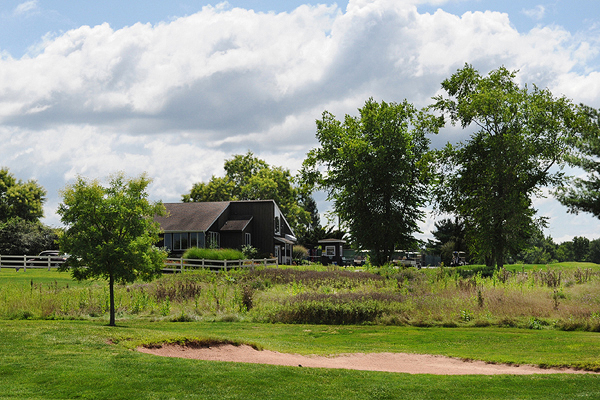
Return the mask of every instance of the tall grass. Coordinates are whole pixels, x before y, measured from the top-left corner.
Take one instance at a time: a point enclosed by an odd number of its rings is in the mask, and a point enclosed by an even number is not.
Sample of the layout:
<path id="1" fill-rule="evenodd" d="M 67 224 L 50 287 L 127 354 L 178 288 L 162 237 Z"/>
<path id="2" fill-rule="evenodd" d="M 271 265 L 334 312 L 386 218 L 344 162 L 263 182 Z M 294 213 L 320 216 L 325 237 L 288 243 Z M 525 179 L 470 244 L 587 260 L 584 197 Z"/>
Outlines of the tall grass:
<path id="1" fill-rule="evenodd" d="M 555 268 L 515 271 L 499 270 L 486 277 L 481 272 L 467 277 L 453 269 L 441 268 L 424 270 L 385 268 L 360 271 L 335 267 L 303 266 L 299 268 L 262 269 L 222 272 L 201 271 L 169 275 L 152 282 L 117 286 L 115 296 L 117 316 L 122 319 L 137 318 L 178 321 L 208 320 L 330 324 L 373 324 L 452 327 L 459 326 L 504 326 L 525 328 L 600 331 L 600 271 L 582 268 L 561 270 Z M 4 279 L 0 274 L 0 319 L 76 319 L 105 318 L 108 306 L 108 291 L 105 281 L 92 282 L 87 285 L 77 285 L 66 282 Z"/>

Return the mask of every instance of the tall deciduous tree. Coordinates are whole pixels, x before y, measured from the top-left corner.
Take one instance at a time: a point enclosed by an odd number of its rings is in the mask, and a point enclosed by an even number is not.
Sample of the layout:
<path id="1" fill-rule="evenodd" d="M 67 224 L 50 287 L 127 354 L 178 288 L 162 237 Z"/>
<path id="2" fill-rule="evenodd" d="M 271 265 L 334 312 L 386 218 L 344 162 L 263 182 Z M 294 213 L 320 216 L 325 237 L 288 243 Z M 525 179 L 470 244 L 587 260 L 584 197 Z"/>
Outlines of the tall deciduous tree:
<path id="1" fill-rule="evenodd" d="M 579 130 L 581 116 L 580 110 L 564 97 L 557 98 L 547 89 L 520 87 L 515 81 L 516 73 L 502 67 L 482 77 L 472 66 L 467 65 L 441 84 L 449 97 L 437 96 L 433 107 L 444 114 L 454 124 L 459 123 L 463 128 L 476 127 L 469 140 L 454 147 L 449 145 L 440 153 L 443 161 L 437 193 L 438 205 L 441 210 L 461 216 L 464 220 L 471 253 L 485 260 L 487 264 L 502 267 L 507 253 L 516 253 L 524 246 L 536 227 L 535 210 L 532 205 L 532 197 L 539 194 L 542 187 L 559 183 L 562 175 L 551 171 L 551 167 L 561 162 L 568 149 L 568 139 Z"/>
<path id="2" fill-rule="evenodd" d="M 7 168 L 0 168 L 0 222 L 7 221 L 12 218 L 19 218 L 28 221 L 36 221 L 43 216 L 43 204 L 45 201 L 46 191 L 35 181 L 31 180 L 24 182 L 15 178 Z"/>
<path id="3" fill-rule="evenodd" d="M 30 255 L 37 254 L 44 250 L 53 249 L 58 249 L 58 230 L 49 228 L 38 221 L 30 221 L 14 217 L 5 222 L 0 223 L 0 254 L 7 255 Z"/>
<path id="4" fill-rule="evenodd" d="M 575 178 L 570 182 L 568 186 L 562 186 L 555 192 L 557 199 L 564 205 L 568 207 L 569 212 L 576 214 L 580 212 L 585 212 L 590 213 L 600 219 L 600 114 L 597 110 L 587 107 L 582 107 L 584 112 L 587 117 L 587 123 L 579 136 L 574 139 L 574 144 L 577 151 L 568 158 L 569 163 L 574 166 L 582 169 L 588 175 L 584 178 Z"/>
<path id="5" fill-rule="evenodd" d="M 310 212 L 302 208 L 302 200 L 305 195 L 293 182 L 293 178 L 288 170 L 281 167 L 271 166 L 263 160 L 256 157 L 249 151 L 244 155 L 236 155 L 231 159 L 225 161 L 224 166 L 226 173 L 224 177 L 212 177 L 208 183 L 201 182 L 194 184 L 189 194 L 182 195 L 182 201 L 187 202 L 219 201 L 256 200 L 266 200 L 271 199 L 276 202 L 297 235 L 302 235 L 310 224 Z"/>
<path id="6" fill-rule="evenodd" d="M 59 205 L 58 213 L 67 228 L 59 241 L 61 251 L 71 255 L 61 269 L 70 270 L 75 279 L 80 280 L 95 278 L 107 279 L 109 284 L 110 308 L 110 327 L 115 325 L 114 283 L 131 283 L 137 279 L 150 280 L 160 274 L 166 252 L 153 246 L 159 239 L 160 226 L 152 220 L 155 215 L 164 215 L 165 209 L 162 203 L 151 203 L 147 198 L 146 189 L 150 181 L 145 175 L 129 180 L 122 174 L 117 174 L 111 178 L 109 186 L 105 187 L 95 180 L 89 180 L 79 177 L 75 183 L 66 187 L 62 192 L 63 203 Z"/>
<path id="7" fill-rule="evenodd" d="M 415 242 L 414 235 L 418 230 L 418 222 L 424 215 L 422 208 L 427 199 L 430 174 L 429 140 L 425 134 L 437 131 L 440 123 L 439 119 L 419 111 L 406 101 L 399 104 L 380 102 L 369 99 L 359 111 L 359 116 L 354 117 L 347 114 L 343 122 L 336 120 L 335 116 L 325 110 L 317 125 L 317 138 L 322 146 L 310 151 L 303 165 L 303 177 L 306 182 L 327 191 L 329 200 L 333 200 L 335 212 L 350 232 L 352 238 L 358 246 L 372 251 L 374 263 L 381 264 L 390 258 L 396 246 L 408 248 Z"/>

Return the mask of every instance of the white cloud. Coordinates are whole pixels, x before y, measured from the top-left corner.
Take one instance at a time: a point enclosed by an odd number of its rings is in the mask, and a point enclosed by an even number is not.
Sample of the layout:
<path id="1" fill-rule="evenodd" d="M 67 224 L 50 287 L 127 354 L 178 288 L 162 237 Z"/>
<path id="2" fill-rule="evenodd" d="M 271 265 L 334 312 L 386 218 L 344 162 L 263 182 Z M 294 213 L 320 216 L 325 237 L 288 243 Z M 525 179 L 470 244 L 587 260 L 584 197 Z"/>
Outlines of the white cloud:
<path id="1" fill-rule="evenodd" d="M 522 13 L 528 17 L 535 20 L 541 20 L 544 18 L 546 10 L 544 6 L 542 5 L 537 5 L 535 8 L 531 9 L 522 9 Z"/>
<path id="2" fill-rule="evenodd" d="M 30 14 L 33 12 L 37 11 L 39 6 L 37 0 L 31 0 L 19 4 L 13 11 L 13 15 L 18 16 Z"/>
<path id="3" fill-rule="evenodd" d="M 222 174 L 223 159 L 249 150 L 273 164 L 296 170 L 308 150 L 316 145 L 314 121 L 327 109 L 339 118 L 356 112 L 368 97 L 389 101 L 408 100 L 425 107 L 440 88 L 441 81 L 468 62 L 484 73 L 501 65 L 520 70 L 519 80 L 534 83 L 596 107 L 600 106 L 600 70 L 587 64 L 590 54 L 599 54 L 598 38 L 573 35 L 559 27 L 539 27 L 522 34 L 512 27 L 509 15 L 497 12 L 469 12 L 457 17 L 440 9 L 433 14 L 419 13 L 415 5 L 422 1 L 351 0 L 345 13 L 335 6 L 302 6 L 289 13 L 258 13 L 225 5 L 206 7 L 194 14 L 154 25 L 139 23 L 116 31 L 107 24 L 81 27 L 61 34 L 49 33 L 35 52 L 18 59 L 0 57 L 0 157 L 21 179 L 36 178 L 49 190 L 48 216 L 58 201 L 57 190 L 77 174 L 101 178 L 120 169 L 133 176 L 145 171 L 153 178 L 152 195 L 166 201 L 176 201 L 198 181 Z M 437 144 L 465 136 L 456 129 L 447 129 L 434 139 Z"/>

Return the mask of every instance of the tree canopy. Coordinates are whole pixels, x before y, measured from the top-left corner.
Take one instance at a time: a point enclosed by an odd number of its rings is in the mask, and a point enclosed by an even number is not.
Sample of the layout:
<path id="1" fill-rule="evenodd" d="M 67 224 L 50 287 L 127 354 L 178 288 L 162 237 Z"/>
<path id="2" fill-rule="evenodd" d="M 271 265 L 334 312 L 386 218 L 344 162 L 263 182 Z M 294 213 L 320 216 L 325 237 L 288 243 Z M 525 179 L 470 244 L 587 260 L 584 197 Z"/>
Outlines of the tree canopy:
<path id="1" fill-rule="evenodd" d="M 583 107 L 583 111 L 588 118 L 580 135 L 573 139 L 573 143 L 577 151 L 569 156 L 568 160 L 570 164 L 583 170 L 588 175 L 584 178 L 575 178 L 570 181 L 568 186 L 562 186 L 555 192 L 558 200 L 564 205 L 568 207 L 569 212 L 576 214 L 580 212 L 585 212 L 590 213 L 600 219 L 600 114 L 597 110 L 587 107 Z"/>
<path id="2" fill-rule="evenodd" d="M 58 213 L 66 227 L 65 231 L 59 241 L 61 251 L 71 255 L 61 269 L 70 271 L 75 279 L 80 280 L 95 278 L 107 279 L 109 283 L 110 297 L 110 325 L 115 326 L 114 283 L 131 283 L 137 279 L 150 280 L 160 274 L 166 253 L 153 245 L 159 241 L 160 226 L 152 220 L 155 215 L 164 215 L 165 209 L 162 203 L 152 203 L 148 201 L 146 189 L 150 181 L 144 174 L 138 178 L 128 179 L 122 174 L 117 174 L 111 178 L 108 187 L 104 187 L 96 180 L 87 180 L 79 176 L 75 183 L 62 190 L 63 203 L 59 204 Z"/>
<path id="3" fill-rule="evenodd" d="M 561 182 L 562 174 L 551 170 L 553 166 L 560 164 L 568 150 L 568 141 L 580 128 L 581 110 L 564 97 L 555 98 L 548 89 L 521 87 L 515 82 L 516 73 L 502 67 L 483 76 L 471 66 L 467 65 L 441 84 L 448 96 L 438 95 L 433 106 L 454 124 L 458 123 L 464 128 L 475 128 L 469 140 L 456 146 L 448 145 L 440 154 L 439 184 L 435 192 L 439 210 L 460 216 L 464 221 L 471 253 L 490 265 L 503 266 L 507 253 L 517 253 L 543 220 L 535 218 L 536 211 L 532 204 L 532 196 L 541 194 L 540 188 Z"/>
<path id="4" fill-rule="evenodd" d="M 428 196 L 428 186 L 431 178 L 429 165 L 430 161 L 428 133 L 437 132 L 440 121 L 431 115 L 419 111 L 406 101 L 399 104 L 380 102 L 369 99 L 359 111 L 359 116 L 346 115 L 342 122 L 326 110 L 317 122 L 317 138 L 322 146 L 311 150 L 303 164 L 302 174 L 304 182 L 317 188 L 327 191 L 329 200 L 333 201 L 334 210 L 358 246 L 372 251 L 374 263 L 380 264 L 390 259 L 395 247 L 410 248 L 415 242 L 414 234 L 418 231 L 418 221 L 424 217 L 423 207 Z"/>
<path id="5" fill-rule="evenodd" d="M 45 201 L 46 191 L 36 181 L 32 180 L 24 182 L 15 178 L 7 168 L 0 168 L 0 222 L 7 221 L 12 218 L 19 218 L 28 221 L 36 221 L 43 217 L 43 205 Z"/>
<path id="6" fill-rule="evenodd" d="M 254 156 L 249 150 L 245 155 L 236 155 L 224 162 L 224 168 L 226 173 L 224 177 L 212 177 L 208 183 L 201 182 L 194 184 L 189 194 L 182 195 L 183 202 L 255 200 L 274 200 L 278 205 L 292 228 L 297 235 L 302 235 L 310 225 L 311 213 L 302 207 L 303 200 L 308 195 L 294 185 L 293 177 L 288 170 L 281 167 L 273 166 Z"/>
<path id="7" fill-rule="evenodd" d="M 30 221 L 15 217 L 5 222 L 0 223 L 0 254 L 7 255 L 31 255 L 40 253 L 41 251 L 59 248 L 57 243 L 58 237 L 57 230 L 48 227 L 37 221 Z"/>

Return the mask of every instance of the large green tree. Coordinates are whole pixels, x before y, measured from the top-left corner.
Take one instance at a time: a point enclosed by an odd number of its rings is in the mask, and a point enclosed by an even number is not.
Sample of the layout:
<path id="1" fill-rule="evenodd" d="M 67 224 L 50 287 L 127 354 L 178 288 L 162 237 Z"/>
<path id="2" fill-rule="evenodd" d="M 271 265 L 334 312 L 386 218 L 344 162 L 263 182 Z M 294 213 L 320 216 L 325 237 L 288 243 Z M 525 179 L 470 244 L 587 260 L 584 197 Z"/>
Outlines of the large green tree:
<path id="1" fill-rule="evenodd" d="M 346 115 L 342 122 L 326 110 L 317 124 L 317 138 L 322 146 L 310 151 L 303 165 L 302 173 L 305 182 L 325 191 L 343 225 L 348 228 L 353 241 L 360 247 L 372 251 L 372 260 L 378 264 L 384 263 L 392 254 L 395 247 L 408 248 L 415 244 L 414 234 L 419 231 L 417 222 L 425 216 L 422 208 L 426 202 L 430 177 L 430 158 L 428 133 L 437 132 L 440 123 L 439 119 L 418 110 L 408 102 L 396 103 L 377 102 L 370 98 L 360 110 L 358 116 Z"/>
<path id="2" fill-rule="evenodd" d="M 568 211 L 575 214 L 582 212 L 590 213 L 600 219 L 600 114 L 597 110 L 587 107 L 582 107 L 583 111 L 587 117 L 586 123 L 580 135 L 574 138 L 573 143 L 577 151 L 568 157 L 569 164 L 581 169 L 586 173 L 586 177 L 574 178 L 568 182 L 570 184 L 561 187 L 555 192 L 557 199 L 564 205 L 568 207 Z"/>
<path id="3" fill-rule="evenodd" d="M 43 204 L 45 201 L 46 191 L 36 181 L 32 180 L 24 182 L 15 178 L 7 168 L 0 168 L 0 222 L 5 222 L 12 218 L 19 218 L 28 221 L 36 221 L 43 216 Z"/>
<path id="4" fill-rule="evenodd" d="M 87 180 L 79 176 L 75 183 L 66 187 L 62 192 L 63 203 L 59 205 L 58 212 L 66 228 L 59 241 L 61 251 L 71 255 L 61 269 L 70 271 L 75 279 L 80 280 L 95 278 L 107 279 L 109 284 L 110 308 L 110 327 L 115 325 L 114 283 L 131 283 L 137 279 L 150 280 L 160 274 L 166 253 L 153 245 L 159 240 L 160 226 L 152 220 L 155 215 L 164 215 L 165 209 L 161 202 L 153 203 L 148 200 L 146 189 L 151 181 L 144 175 L 137 178 L 128 179 L 122 174 L 116 174 L 110 179 L 110 183 L 106 188 L 96 180 Z"/>
<path id="5" fill-rule="evenodd" d="M 532 204 L 532 197 L 541 194 L 541 188 L 559 183 L 563 175 L 550 169 L 561 161 L 568 150 L 568 141 L 580 128 L 581 110 L 565 97 L 554 97 L 549 90 L 536 87 L 520 87 L 515 80 L 516 74 L 502 67 L 483 76 L 471 66 L 467 65 L 441 84 L 448 96 L 436 96 L 434 107 L 453 123 L 474 131 L 466 142 L 453 146 L 449 144 L 440 154 L 440 183 L 437 187 L 437 203 L 440 210 L 458 215 L 464 220 L 471 254 L 485 260 L 487 264 L 500 267 L 504 264 L 506 255 L 518 253 L 543 220 L 535 218 L 536 211 Z"/>
<path id="6" fill-rule="evenodd" d="M 256 157 L 252 152 L 248 151 L 245 155 L 236 155 L 224 162 L 224 168 L 226 173 L 224 177 L 212 177 L 208 183 L 201 182 L 194 184 L 190 192 L 182 196 L 183 202 L 224 201 L 251 200 L 275 200 L 296 234 L 303 235 L 310 225 L 311 217 L 310 211 L 305 210 L 302 206 L 304 200 L 308 194 L 304 192 L 294 184 L 294 180 L 288 169 L 276 166 L 271 166 L 263 160 Z"/>
<path id="7" fill-rule="evenodd" d="M 38 221 L 30 221 L 15 217 L 5 222 L 0 223 L 0 254 L 7 255 L 30 255 L 37 254 L 44 250 L 53 249 L 58 249 L 58 237 L 57 230 L 48 227 Z"/>

